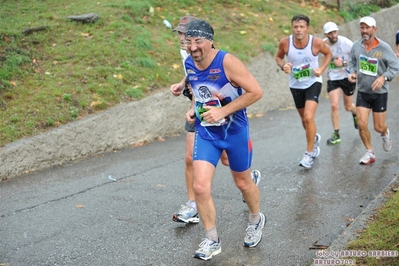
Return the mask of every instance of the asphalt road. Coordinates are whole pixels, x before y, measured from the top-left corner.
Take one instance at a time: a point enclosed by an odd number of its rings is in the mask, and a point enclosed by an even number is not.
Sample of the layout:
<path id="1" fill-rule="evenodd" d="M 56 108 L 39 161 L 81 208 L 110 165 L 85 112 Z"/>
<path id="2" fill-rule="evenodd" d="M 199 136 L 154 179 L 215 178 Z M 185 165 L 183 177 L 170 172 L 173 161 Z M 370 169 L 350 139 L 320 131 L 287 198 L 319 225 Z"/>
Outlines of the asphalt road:
<path id="1" fill-rule="evenodd" d="M 185 225 L 172 222 L 172 216 L 186 200 L 184 177 L 184 153 L 185 139 L 183 135 L 140 147 L 132 147 L 51 168 L 47 170 L 14 178 L 0 183 L 0 265 L 245 265 L 310 265 L 319 245 L 329 246 L 348 226 L 398 174 L 399 104 L 398 82 L 391 85 L 387 119 L 394 142 L 392 152 L 383 152 L 380 136 L 370 127 L 376 154 L 376 162 L 370 166 L 359 165 L 359 159 L 363 156 L 365 149 L 352 123 L 352 116 L 344 111 L 341 103 L 341 133 L 342 143 L 336 146 L 327 146 L 326 141 L 332 132 L 328 99 L 321 99 L 316 118 L 318 130 L 322 137 L 320 156 L 316 159 L 313 169 L 306 170 L 298 166 L 305 149 L 305 136 L 296 109 L 276 110 L 250 121 L 254 149 L 253 168 L 261 170 L 262 178 L 259 186 L 262 199 L 261 209 L 267 217 L 263 240 L 257 248 L 249 249 L 242 247 L 248 213 L 239 191 L 235 186 L 227 168 L 219 164 L 214 181 L 213 192 L 218 214 L 217 221 L 218 231 L 222 241 L 222 253 L 208 262 L 193 259 L 192 255 L 204 235 L 202 225 Z"/>

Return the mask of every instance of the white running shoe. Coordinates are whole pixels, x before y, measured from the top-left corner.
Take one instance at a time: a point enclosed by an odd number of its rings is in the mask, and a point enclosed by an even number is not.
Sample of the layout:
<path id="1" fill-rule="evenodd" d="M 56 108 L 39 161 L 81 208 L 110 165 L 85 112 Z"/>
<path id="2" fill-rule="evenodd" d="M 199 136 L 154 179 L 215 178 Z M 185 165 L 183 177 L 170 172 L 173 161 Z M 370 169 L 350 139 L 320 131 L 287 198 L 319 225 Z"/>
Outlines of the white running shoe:
<path id="1" fill-rule="evenodd" d="M 371 151 L 366 151 L 365 155 L 361 158 L 359 163 L 361 164 L 368 165 L 375 162 L 376 159 L 374 153 L 370 152 Z"/>
<path id="2" fill-rule="evenodd" d="M 218 242 L 213 241 L 205 237 L 201 243 L 200 242 L 199 249 L 195 251 L 194 256 L 194 258 L 205 260 L 207 261 L 208 260 L 212 259 L 212 256 L 217 255 L 221 253 L 221 243 L 220 238 Z"/>
<path id="3" fill-rule="evenodd" d="M 173 215 L 173 221 L 177 222 L 186 223 L 199 223 L 199 218 L 197 210 L 196 210 L 193 208 L 186 205 L 181 205 L 179 212 Z"/>
<path id="4" fill-rule="evenodd" d="M 381 136 L 383 141 L 383 147 L 384 151 L 389 152 L 392 148 L 393 145 L 392 140 L 390 137 L 390 133 L 388 128 L 387 133 L 387 135 L 385 136 Z"/>
<path id="5" fill-rule="evenodd" d="M 320 149 L 319 145 L 320 145 L 321 138 L 320 134 L 316 133 L 314 144 L 313 151 L 313 153 L 312 157 L 314 158 L 318 157 L 320 153 Z"/>
<path id="6" fill-rule="evenodd" d="M 314 157 L 307 152 L 305 152 L 305 153 L 302 160 L 300 161 L 299 166 L 301 166 L 307 169 L 310 169 L 313 165 L 314 161 Z"/>
<path id="7" fill-rule="evenodd" d="M 266 218 L 264 214 L 260 212 L 260 220 L 256 225 L 248 223 L 248 226 L 246 230 L 246 235 L 244 239 L 244 246 L 247 247 L 255 247 L 261 242 L 262 236 L 262 231 L 264 227 L 266 222 Z"/>

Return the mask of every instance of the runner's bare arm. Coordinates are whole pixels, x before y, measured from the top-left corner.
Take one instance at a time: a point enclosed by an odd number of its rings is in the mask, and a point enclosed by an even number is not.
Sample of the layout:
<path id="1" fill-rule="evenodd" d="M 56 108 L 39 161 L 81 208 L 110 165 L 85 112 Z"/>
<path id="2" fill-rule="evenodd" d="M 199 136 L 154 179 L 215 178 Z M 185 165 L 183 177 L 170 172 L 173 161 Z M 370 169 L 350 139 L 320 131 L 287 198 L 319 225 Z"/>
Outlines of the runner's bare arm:
<path id="1" fill-rule="evenodd" d="M 263 92 L 261 86 L 255 78 L 249 71 L 246 67 L 239 59 L 234 56 L 230 54 L 226 54 L 224 59 L 223 64 L 225 71 L 226 77 L 229 79 L 233 86 L 242 87 L 245 92 L 239 97 L 228 105 L 224 106 L 228 114 L 230 114 L 246 107 L 247 107 L 257 101 L 263 96 Z"/>
<path id="2" fill-rule="evenodd" d="M 280 41 L 278 50 L 275 59 L 278 66 L 286 73 L 289 73 L 285 70 L 289 70 L 284 66 L 287 64 L 284 60 L 286 55 L 288 51 L 288 37 L 285 37 Z"/>
<path id="3" fill-rule="evenodd" d="M 321 62 L 321 64 L 317 70 L 317 67 L 314 71 L 316 76 L 320 76 L 327 68 L 332 59 L 332 53 L 328 46 L 326 45 L 324 41 L 320 38 L 315 37 L 314 40 L 313 54 L 322 54 L 325 56 L 324 57 Z"/>
<path id="4" fill-rule="evenodd" d="M 179 96 L 182 92 L 184 88 L 184 85 L 186 77 L 185 75 L 184 77 L 180 82 L 176 84 L 172 84 L 170 90 L 174 96 Z"/>

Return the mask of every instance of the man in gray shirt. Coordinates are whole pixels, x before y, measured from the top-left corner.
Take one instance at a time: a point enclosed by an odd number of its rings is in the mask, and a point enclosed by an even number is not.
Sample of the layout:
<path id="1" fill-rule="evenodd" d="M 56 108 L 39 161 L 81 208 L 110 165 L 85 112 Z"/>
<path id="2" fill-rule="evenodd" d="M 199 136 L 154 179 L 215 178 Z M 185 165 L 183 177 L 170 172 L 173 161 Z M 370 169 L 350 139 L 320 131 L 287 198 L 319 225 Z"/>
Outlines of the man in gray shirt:
<path id="1" fill-rule="evenodd" d="M 372 110 L 373 114 L 374 129 L 381 134 L 383 145 L 383 149 L 387 152 L 391 150 L 392 146 L 392 140 L 389 133 L 389 129 L 386 123 L 386 115 L 389 85 L 388 82 L 392 80 L 399 71 L 399 61 L 392 49 L 388 44 L 375 36 L 377 29 L 375 19 L 368 16 L 360 19 L 359 24 L 362 38 L 354 43 L 349 56 L 349 69 L 350 73 L 347 79 L 351 82 L 357 82 L 358 92 L 356 102 L 356 113 L 358 120 L 359 134 L 366 148 L 366 153 L 360 160 L 360 164 L 368 165 L 375 162 L 375 156 L 368 127 L 368 118 Z"/>

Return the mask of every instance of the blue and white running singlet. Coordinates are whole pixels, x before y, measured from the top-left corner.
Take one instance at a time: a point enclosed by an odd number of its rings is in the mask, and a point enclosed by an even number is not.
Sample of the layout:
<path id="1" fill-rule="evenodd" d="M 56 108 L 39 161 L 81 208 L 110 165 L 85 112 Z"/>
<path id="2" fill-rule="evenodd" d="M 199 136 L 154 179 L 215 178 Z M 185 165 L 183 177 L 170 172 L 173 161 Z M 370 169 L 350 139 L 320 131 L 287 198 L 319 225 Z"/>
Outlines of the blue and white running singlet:
<path id="1" fill-rule="evenodd" d="M 200 115 L 206 110 L 202 107 L 206 105 L 219 106 L 223 106 L 238 98 L 243 92 L 242 87 L 235 87 L 230 83 L 225 74 L 223 66 L 223 60 L 227 52 L 219 50 L 214 59 L 208 68 L 204 70 L 197 69 L 190 55 L 185 62 L 185 67 L 195 99 L 196 125 L 196 129 L 202 138 L 210 140 L 215 140 L 226 139 L 228 135 L 238 131 L 243 128 L 248 126 L 248 120 L 245 108 L 238 111 L 232 114 L 215 124 L 208 124 L 204 121 L 201 121 L 201 117 Z"/>

